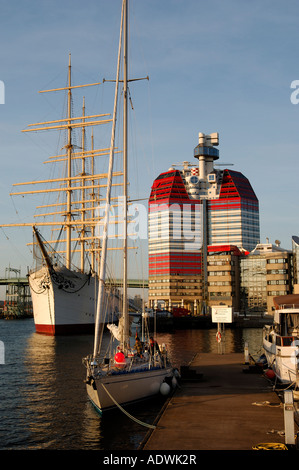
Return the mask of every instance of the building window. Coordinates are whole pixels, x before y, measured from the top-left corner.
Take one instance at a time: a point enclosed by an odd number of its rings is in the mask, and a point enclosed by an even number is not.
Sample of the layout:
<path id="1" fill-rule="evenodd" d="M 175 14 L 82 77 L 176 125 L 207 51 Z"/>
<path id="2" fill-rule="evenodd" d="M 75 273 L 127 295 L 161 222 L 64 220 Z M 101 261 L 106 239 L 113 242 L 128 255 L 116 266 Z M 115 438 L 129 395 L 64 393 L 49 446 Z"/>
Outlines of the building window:
<path id="1" fill-rule="evenodd" d="M 288 270 L 286 269 L 278 269 L 274 270 L 274 269 L 272 270 L 267 270 L 267 275 L 276 274 L 288 274 Z"/>
<path id="2" fill-rule="evenodd" d="M 280 258 L 277 258 L 273 259 L 267 259 L 267 264 L 272 264 L 276 263 L 274 264 L 283 263 L 287 263 L 287 259 Z"/>

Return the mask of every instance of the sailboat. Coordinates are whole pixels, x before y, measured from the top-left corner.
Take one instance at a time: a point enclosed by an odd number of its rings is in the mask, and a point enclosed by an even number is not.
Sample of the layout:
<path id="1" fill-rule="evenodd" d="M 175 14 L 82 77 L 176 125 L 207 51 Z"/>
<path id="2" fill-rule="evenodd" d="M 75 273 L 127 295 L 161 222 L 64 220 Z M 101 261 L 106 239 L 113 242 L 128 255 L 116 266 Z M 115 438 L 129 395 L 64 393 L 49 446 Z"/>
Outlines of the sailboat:
<path id="1" fill-rule="evenodd" d="M 127 206 L 128 202 L 127 187 L 127 146 L 127 87 L 128 83 L 127 72 L 128 51 L 127 46 L 128 16 L 128 0 L 123 0 L 122 7 L 115 94 L 109 164 L 109 171 L 106 198 L 106 205 L 102 244 L 100 273 L 94 345 L 93 353 L 82 360 L 87 370 L 86 385 L 88 397 L 99 413 L 129 403 L 155 395 L 168 389 L 175 385 L 176 373 L 171 364 L 165 347 L 157 348 L 152 347 L 145 337 L 142 346 L 136 350 L 130 343 L 130 325 L 128 313 L 127 290 Z M 118 326 L 108 325 L 112 333 L 109 354 L 105 355 L 102 351 L 103 339 L 103 312 L 105 285 L 107 245 L 107 230 L 109 219 L 110 193 L 111 189 L 113 169 L 113 155 L 119 83 L 123 82 L 123 165 L 124 169 L 123 188 L 124 212 L 123 281 L 123 300 L 122 313 Z M 121 50 L 123 54 L 123 80 L 120 80 L 120 72 Z"/>
<path id="2" fill-rule="evenodd" d="M 72 116 L 73 96 L 74 89 L 99 86 L 100 82 L 77 85 L 72 84 L 71 55 L 69 55 L 67 86 L 45 90 L 39 93 L 63 92 L 67 94 L 67 110 L 65 118 L 31 124 L 23 132 L 65 131 L 66 135 L 66 143 L 63 147 L 63 152 L 58 155 L 51 156 L 45 163 L 59 165 L 58 176 L 48 179 L 17 183 L 13 186 L 28 185 L 31 190 L 12 192 L 11 196 L 22 196 L 35 195 L 54 196 L 56 200 L 49 199 L 44 204 L 37 206 L 36 221 L 31 223 L 1 224 L 1 227 L 31 226 L 33 230 L 33 242 L 27 244 L 33 247 L 34 266 L 27 275 L 31 293 L 35 328 L 38 333 L 51 335 L 93 333 L 95 322 L 95 305 L 97 297 L 99 258 L 101 249 L 98 233 L 102 220 L 100 207 L 103 200 L 100 191 L 107 186 L 107 173 L 99 173 L 96 168 L 97 158 L 107 154 L 108 148 L 94 148 L 93 131 L 91 137 L 91 149 L 87 151 L 86 128 L 112 123 L 111 114 L 102 114 L 86 115 L 84 97 L 81 116 Z M 120 306 L 120 299 L 118 289 L 106 283 L 105 300 L 112 321 L 117 319 Z M 75 145 L 77 141 L 74 137 L 74 131 L 81 133 L 81 146 Z M 41 230 L 51 229 L 48 239 L 43 236 Z M 122 175 L 121 171 L 112 175 L 116 178 Z"/>

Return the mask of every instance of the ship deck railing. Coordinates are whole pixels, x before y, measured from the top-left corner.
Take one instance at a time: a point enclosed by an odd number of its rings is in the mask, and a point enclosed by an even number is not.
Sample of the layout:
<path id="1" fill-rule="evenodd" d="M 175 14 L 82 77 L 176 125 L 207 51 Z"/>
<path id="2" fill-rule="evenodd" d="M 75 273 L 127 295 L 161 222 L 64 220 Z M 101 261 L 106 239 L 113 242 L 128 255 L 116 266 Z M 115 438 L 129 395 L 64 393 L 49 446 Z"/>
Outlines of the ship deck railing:
<path id="1" fill-rule="evenodd" d="M 299 311 L 299 304 L 280 304 L 278 310 L 293 309 L 298 309 Z"/>

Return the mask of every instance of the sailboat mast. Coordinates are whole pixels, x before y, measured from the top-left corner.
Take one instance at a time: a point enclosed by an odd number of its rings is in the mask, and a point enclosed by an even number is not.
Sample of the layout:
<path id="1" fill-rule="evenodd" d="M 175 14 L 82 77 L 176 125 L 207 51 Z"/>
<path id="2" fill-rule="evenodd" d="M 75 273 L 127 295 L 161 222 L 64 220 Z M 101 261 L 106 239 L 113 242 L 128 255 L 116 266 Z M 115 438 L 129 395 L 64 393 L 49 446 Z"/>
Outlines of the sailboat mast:
<path id="1" fill-rule="evenodd" d="M 72 170 L 71 166 L 72 146 L 72 139 L 71 116 L 71 94 L 72 96 L 71 87 L 71 54 L 69 54 L 68 77 L 68 108 L 67 112 L 68 128 L 67 158 L 67 173 L 68 177 L 67 190 L 67 214 L 66 237 L 66 267 L 70 270 L 71 256 L 71 203 L 72 205 L 71 196 L 72 192 L 71 183 Z"/>
<path id="2" fill-rule="evenodd" d="M 122 8 L 121 21 L 119 46 L 118 55 L 117 70 L 115 90 L 114 105 L 112 125 L 111 141 L 110 146 L 109 165 L 107 179 L 107 187 L 104 222 L 103 229 L 103 236 L 100 262 L 99 285 L 97 305 L 95 325 L 95 336 L 93 356 L 95 359 L 101 346 L 102 334 L 104 325 L 103 314 L 105 290 L 106 261 L 107 253 L 108 229 L 110 204 L 111 200 L 111 193 L 113 170 L 114 156 L 115 134 L 117 110 L 119 83 L 120 62 L 121 50 L 121 41 L 123 29 L 124 4 L 126 0 L 123 0 Z M 102 331 L 100 333 L 100 326 Z"/>
<path id="3" fill-rule="evenodd" d="M 126 345 L 128 341 L 129 337 L 128 305 L 127 292 L 127 216 L 128 200 L 127 189 L 128 191 L 127 162 L 128 135 L 127 126 L 127 88 L 128 80 L 127 76 L 128 56 L 128 0 L 124 0 L 124 18 L 123 41 L 123 71 L 124 75 L 123 80 L 123 153 L 123 170 L 124 174 L 123 181 L 124 217 L 124 225 L 123 234 L 124 238 L 123 247 L 123 303 L 124 333 L 123 344 Z"/>

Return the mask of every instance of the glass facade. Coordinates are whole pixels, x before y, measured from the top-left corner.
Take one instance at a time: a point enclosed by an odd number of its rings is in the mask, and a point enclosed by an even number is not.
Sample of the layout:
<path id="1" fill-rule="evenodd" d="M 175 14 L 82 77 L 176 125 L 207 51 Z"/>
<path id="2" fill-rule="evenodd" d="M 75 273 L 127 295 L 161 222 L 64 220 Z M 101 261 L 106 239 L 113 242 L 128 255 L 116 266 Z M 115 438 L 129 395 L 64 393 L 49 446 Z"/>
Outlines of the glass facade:
<path id="1" fill-rule="evenodd" d="M 240 259 L 240 311 L 244 313 L 251 313 L 266 312 L 271 313 L 274 309 L 273 297 L 287 295 L 291 293 L 292 289 L 293 270 L 292 269 L 292 253 L 286 250 L 277 250 L 270 245 L 271 251 L 258 252 L 245 256 Z"/>
<path id="2" fill-rule="evenodd" d="M 202 155 L 210 157 L 208 156 L 210 156 L 214 157 L 218 159 L 219 157 L 219 150 L 213 147 L 209 147 L 198 145 L 194 150 L 194 157 L 197 157 Z"/>
<path id="3" fill-rule="evenodd" d="M 267 266 L 266 259 L 257 255 L 250 255 L 240 259 L 240 313 L 264 312 L 267 311 L 267 282 L 266 278 L 267 270 Z"/>

